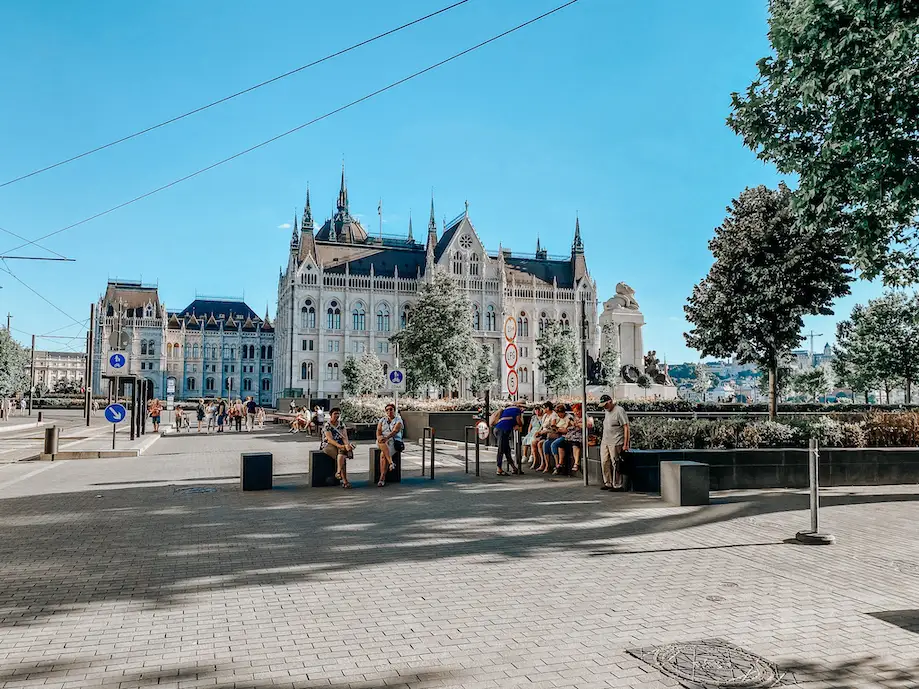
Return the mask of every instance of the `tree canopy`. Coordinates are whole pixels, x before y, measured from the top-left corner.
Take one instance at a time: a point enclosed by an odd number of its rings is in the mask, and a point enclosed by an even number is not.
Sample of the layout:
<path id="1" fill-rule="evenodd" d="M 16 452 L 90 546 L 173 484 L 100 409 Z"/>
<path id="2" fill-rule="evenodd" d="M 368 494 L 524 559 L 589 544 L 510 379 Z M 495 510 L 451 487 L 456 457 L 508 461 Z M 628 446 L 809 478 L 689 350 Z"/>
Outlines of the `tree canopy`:
<path id="1" fill-rule="evenodd" d="M 831 234 L 797 223 L 791 207 L 791 191 L 781 183 L 776 191 L 761 186 L 743 191 L 727 210 L 728 214 L 708 245 L 715 260 L 707 276 L 695 287 L 684 309 L 693 328 L 684 335 L 688 345 L 709 356 L 728 357 L 735 353 L 741 362 L 753 362 L 769 372 L 773 381 L 782 356 L 802 341 L 803 316 L 807 314 L 832 315 L 831 304 L 833 300 L 848 293 L 851 279 L 836 241 Z M 773 383 L 770 398 L 770 412 L 774 417 L 776 396 Z"/>
<path id="2" fill-rule="evenodd" d="M 15 341 L 8 330 L 0 328 L 0 397 L 7 397 L 28 391 L 30 381 L 28 368 L 30 355 L 28 350 L 24 348 Z"/>
<path id="3" fill-rule="evenodd" d="M 354 395 L 375 394 L 380 392 L 385 382 L 383 364 L 374 352 L 365 352 L 358 357 L 348 356 L 342 370 L 345 380 L 343 386 L 343 392 Z"/>
<path id="4" fill-rule="evenodd" d="M 550 322 L 542 331 L 537 338 L 536 343 L 539 369 L 542 374 L 543 380 L 548 389 L 557 393 L 561 390 L 574 386 L 578 382 L 580 374 L 580 353 L 573 333 L 558 322 Z"/>
<path id="5" fill-rule="evenodd" d="M 882 274 L 889 284 L 915 283 L 919 277 L 919 143 L 916 133 L 919 111 L 919 3 L 911 0 L 770 0 L 769 37 L 774 53 L 757 62 L 759 74 L 743 94 L 734 93 L 728 123 L 761 158 L 776 165 L 781 173 L 799 175 L 796 207 L 803 223 L 814 229 L 830 229 L 838 233 L 854 266 L 870 278 Z"/>

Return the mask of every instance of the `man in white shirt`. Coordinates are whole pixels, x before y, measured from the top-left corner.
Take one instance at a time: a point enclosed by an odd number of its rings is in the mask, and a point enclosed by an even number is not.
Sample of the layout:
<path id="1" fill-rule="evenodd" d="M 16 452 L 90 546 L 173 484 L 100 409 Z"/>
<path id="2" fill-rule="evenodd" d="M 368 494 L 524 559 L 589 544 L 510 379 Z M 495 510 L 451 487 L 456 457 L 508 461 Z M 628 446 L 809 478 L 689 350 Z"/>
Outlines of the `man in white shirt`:
<path id="1" fill-rule="evenodd" d="M 600 405 L 605 411 L 602 438 L 600 448 L 601 463 L 603 478 L 602 490 L 622 489 L 623 479 L 621 468 L 621 461 L 622 453 L 628 451 L 630 438 L 628 417 L 624 410 L 608 395 L 604 394 L 600 398 Z"/>

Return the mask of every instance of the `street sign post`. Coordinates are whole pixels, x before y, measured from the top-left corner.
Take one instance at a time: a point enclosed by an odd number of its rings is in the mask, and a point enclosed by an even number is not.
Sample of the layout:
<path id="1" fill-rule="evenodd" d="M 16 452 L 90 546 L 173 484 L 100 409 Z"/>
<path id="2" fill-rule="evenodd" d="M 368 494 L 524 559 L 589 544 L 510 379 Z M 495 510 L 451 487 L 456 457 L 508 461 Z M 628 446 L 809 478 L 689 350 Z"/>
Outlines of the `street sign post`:
<path id="1" fill-rule="evenodd" d="M 127 416 L 127 409 L 121 404 L 116 402 L 107 406 L 104 412 L 105 419 L 113 424 L 113 429 L 112 448 L 114 451 L 116 440 L 117 424 L 124 420 Z M 116 398 L 117 400 L 118 381 L 116 378 Z"/>
<path id="2" fill-rule="evenodd" d="M 109 343 L 112 349 L 119 350 L 125 349 L 131 344 L 131 337 L 127 332 L 121 331 L 113 331 L 109 337 Z"/>

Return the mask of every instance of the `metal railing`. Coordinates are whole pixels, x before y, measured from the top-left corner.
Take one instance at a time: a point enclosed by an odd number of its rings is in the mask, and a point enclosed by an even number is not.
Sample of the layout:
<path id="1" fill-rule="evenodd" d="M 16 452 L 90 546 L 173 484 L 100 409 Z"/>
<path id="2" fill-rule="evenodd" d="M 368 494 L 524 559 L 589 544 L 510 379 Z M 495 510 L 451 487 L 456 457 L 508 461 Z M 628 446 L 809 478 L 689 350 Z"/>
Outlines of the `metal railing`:
<path id="1" fill-rule="evenodd" d="M 480 476 L 480 456 L 481 440 L 476 430 L 476 426 L 465 426 L 464 431 L 465 447 L 464 451 L 465 457 L 465 473 L 469 474 L 469 431 L 472 430 L 474 437 L 475 459 L 475 476 Z"/>
<path id="2" fill-rule="evenodd" d="M 432 481 L 435 477 L 435 429 L 432 427 L 425 427 L 423 430 L 421 443 L 422 445 L 421 468 L 421 474 L 423 478 L 426 474 L 425 468 L 426 466 L 426 451 L 428 439 L 430 443 L 431 465 L 430 478 Z"/>

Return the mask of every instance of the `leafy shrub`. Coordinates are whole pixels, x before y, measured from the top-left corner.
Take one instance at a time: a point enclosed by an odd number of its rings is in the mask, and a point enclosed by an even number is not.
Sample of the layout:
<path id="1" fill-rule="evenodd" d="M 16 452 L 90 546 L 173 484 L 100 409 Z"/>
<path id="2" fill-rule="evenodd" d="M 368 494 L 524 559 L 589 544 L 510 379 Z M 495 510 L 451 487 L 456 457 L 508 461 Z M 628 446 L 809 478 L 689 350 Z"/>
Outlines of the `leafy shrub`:
<path id="1" fill-rule="evenodd" d="M 919 442 L 919 413 L 912 412 L 908 413 L 879 413 L 869 414 L 863 425 L 866 437 L 866 446 L 875 447 L 916 446 Z"/>
<path id="2" fill-rule="evenodd" d="M 790 425 L 771 421 L 755 421 L 744 425 L 740 433 L 738 446 L 744 448 L 763 448 L 796 447 L 801 444 L 801 434 L 799 430 Z"/>

